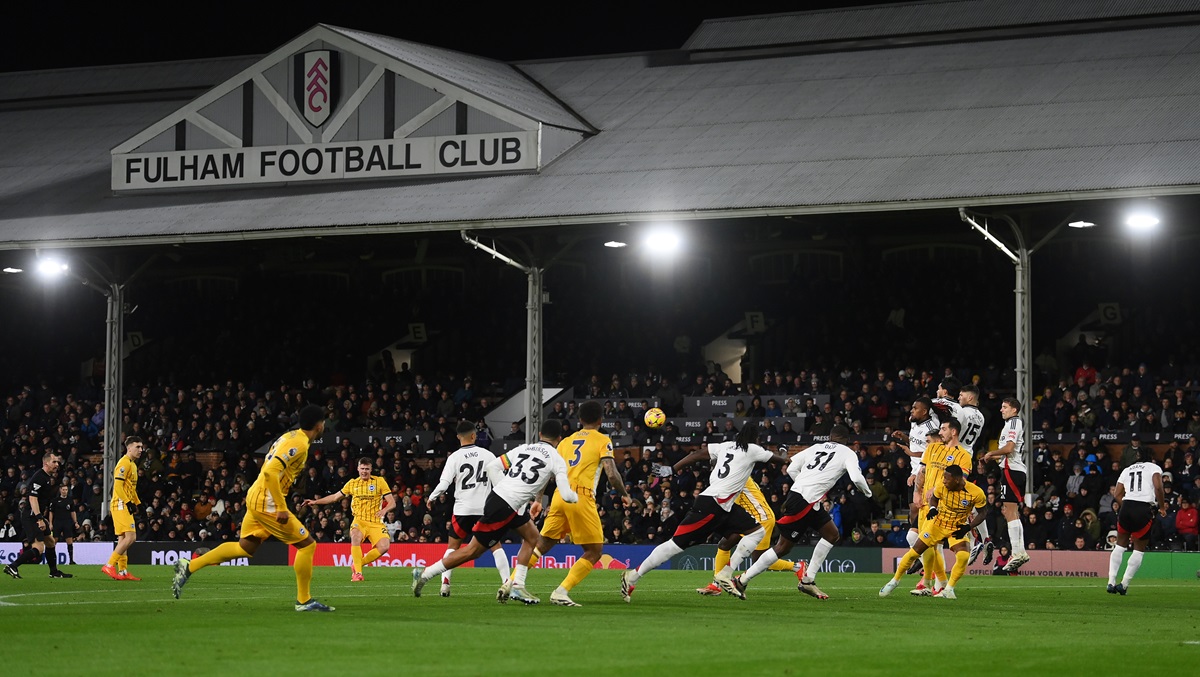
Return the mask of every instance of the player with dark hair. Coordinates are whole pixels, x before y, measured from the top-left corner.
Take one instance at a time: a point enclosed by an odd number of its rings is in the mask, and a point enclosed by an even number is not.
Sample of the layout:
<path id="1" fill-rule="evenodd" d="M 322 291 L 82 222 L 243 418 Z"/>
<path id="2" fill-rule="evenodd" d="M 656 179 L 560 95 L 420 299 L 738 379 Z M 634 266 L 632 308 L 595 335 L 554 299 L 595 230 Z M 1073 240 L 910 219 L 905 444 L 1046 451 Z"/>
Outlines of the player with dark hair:
<path id="1" fill-rule="evenodd" d="M 553 604 L 563 606 L 582 606 L 570 599 L 569 592 L 589 574 L 601 557 L 604 534 L 595 498 L 601 470 L 606 474 L 609 484 L 618 494 L 624 506 L 630 506 L 632 502 L 615 462 L 612 440 L 600 430 L 603 414 L 603 405 L 597 400 L 587 400 L 579 406 L 581 429 L 565 438 L 557 446 L 557 451 L 567 464 L 571 490 L 578 494 L 578 503 L 567 503 L 557 491 L 550 503 L 537 545 L 528 561 L 518 560 L 518 565 L 529 566 L 546 553 L 559 541 L 569 535 L 573 543 L 583 548 L 583 554 L 573 565 L 565 578 L 549 597 Z"/>
<path id="2" fill-rule="evenodd" d="M 932 500 L 935 491 L 941 486 L 943 473 L 949 466 L 957 466 L 969 474 L 972 467 L 972 454 L 959 443 L 961 426 L 957 420 L 951 417 L 941 423 L 939 434 L 940 442 L 930 443 L 925 450 L 922 466 L 914 485 L 921 504 L 919 530 L 921 534 L 928 532 L 926 507 Z M 929 545 L 935 546 L 923 551 L 924 579 L 910 594 L 919 595 L 937 594 L 946 581 L 946 572 L 939 539 Z"/>
<path id="3" fill-rule="evenodd" d="M 136 540 L 136 515 L 129 507 L 141 505 L 137 493 L 138 473 L 137 464 L 144 452 L 144 442 L 140 437 L 130 436 L 125 439 L 126 452 L 114 469 L 113 495 L 110 504 L 110 514 L 114 528 L 113 533 L 119 537 L 107 564 L 102 567 L 102 572 L 115 580 L 141 580 L 128 572 L 128 549 Z"/>
<path id="4" fill-rule="evenodd" d="M 959 422 L 961 428 L 960 439 L 961 445 L 971 452 L 973 456 L 980 452 L 978 444 L 986 423 L 984 413 L 979 408 L 979 388 L 973 384 L 961 386 L 956 378 L 948 377 L 939 386 L 938 392 L 939 398 L 933 401 L 935 408 L 942 412 L 943 418 L 951 416 Z M 986 546 L 987 552 L 984 563 L 990 562 L 993 549 L 986 521 L 978 528 L 979 539 L 972 547 L 970 561 L 973 563 Z"/>
<path id="5" fill-rule="evenodd" d="M 931 399 L 923 396 L 914 399 L 910 407 L 910 429 L 908 433 L 900 430 L 893 431 L 892 436 L 906 455 L 910 457 L 911 474 L 907 481 L 907 485 L 914 488 L 909 508 L 909 529 L 906 539 L 911 548 L 918 540 L 919 512 L 922 502 L 915 488 L 915 482 L 922 468 L 922 459 L 931 433 L 936 435 L 940 426 L 940 421 L 934 411 Z"/>
<path id="6" fill-rule="evenodd" d="M 829 599 L 815 584 L 815 579 L 831 549 L 840 539 L 840 532 L 828 514 L 822 509 L 821 502 L 833 485 L 846 474 L 865 496 L 870 494 L 870 488 L 859 467 L 857 454 L 845 444 L 849 441 L 849 429 L 841 424 L 833 426 L 828 442 L 811 446 L 792 456 L 786 471 L 794 482 L 784 502 L 781 515 L 776 522 L 780 532 L 780 539 L 773 548 L 768 550 L 741 576 L 734 578 L 718 578 L 718 582 L 725 591 L 741 596 L 750 580 L 767 570 L 776 561 L 789 553 L 796 541 L 805 536 L 810 529 L 819 533 L 821 537 L 807 566 L 802 571 L 797 590 L 818 599 Z"/>
<path id="7" fill-rule="evenodd" d="M 712 533 L 726 537 L 736 534 L 744 534 L 734 551 L 732 562 L 741 562 L 761 539 L 765 531 L 735 500 L 742 492 L 756 463 L 771 461 L 787 464 L 787 457 L 773 454 L 757 444 L 759 432 L 759 422 L 748 419 L 733 441 L 709 444 L 707 448 L 692 452 L 685 460 L 697 455 L 707 455 L 712 464 L 708 487 L 697 496 L 693 505 L 676 530 L 672 538 L 656 547 L 636 570 L 628 570 L 622 575 L 621 592 L 624 601 L 629 602 L 639 579 L 688 547 L 705 542 Z M 718 572 L 718 581 L 732 576 L 731 567 L 727 566 L 722 572 Z M 722 587 L 727 591 L 744 600 L 744 594 Z"/>
<path id="8" fill-rule="evenodd" d="M 966 480 L 963 467 L 956 465 L 947 465 L 941 475 L 941 481 L 935 489 L 925 516 L 926 520 L 919 541 L 898 562 L 894 576 L 879 592 L 880 597 L 888 596 L 898 585 L 908 566 L 926 551 L 933 551 L 936 544 L 946 540 L 956 556 L 956 561 L 946 586 L 932 596 L 944 599 L 956 599 L 955 587 L 967 569 L 969 557 L 969 532 L 984 521 L 990 509 L 984 492 L 976 485 Z M 972 510 L 978 511 L 971 520 Z"/>
<path id="9" fill-rule="evenodd" d="M 58 541 L 66 543 L 68 555 L 68 562 L 74 566 L 74 541 L 78 534 L 79 528 L 75 502 L 71 498 L 69 494 L 69 487 L 64 483 L 60 483 L 58 494 L 50 505 L 52 517 L 53 534 Z"/>
<path id="10" fill-rule="evenodd" d="M 287 509 L 286 496 L 296 479 L 305 467 L 311 442 L 320 438 L 325 428 L 324 411 L 320 406 L 310 404 L 301 409 L 298 416 L 298 428 L 285 433 L 272 444 L 256 480 L 247 493 L 246 513 L 241 526 L 240 541 L 223 543 L 205 554 L 192 560 L 180 558 L 176 565 L 172 588 L 175 597 L 179 598 L 182 589 L 193 574 L 203 568 L 239 558 L 252 557 L 262 543 L 272 536 L 296 548 L 294 567 L 297 586 L 296 611 L 334 611 L 333 607 L 322 604 L 311 596 L 310 587 L 316 543 L 298 518 Z"/>
<path id="11" fill-rule="evenodd" d="M 425 499 L 427 505 L 454 486 L 454 502 L 447 548 L 444 556 L 448 556 L 462 546 L 483 514 L 485 502 L 491 489 L 491 483 L 485 466 L 494 456 L 489 450 L 476 446 L 477 428 L 474 422 L 464 419 L 456 425 L 456 434 L 461 447 L 450 455 L 445 464 L 438 484 Z M 509 579 L 510 569 L 507 556 L 498 542 L 490 548 L 502 583 Z M 450 597 L 451 569 L 442 574 L 440 595 L 444 597 Z"/>
<path id="12" fill-rule="evenodd" d="M 1017 398 L 1009 397 L 1003 400 L 1000 409 L 1004 422 L 997 449 L 986 453 L 983 459 L 996 461 L 1001 465 L 1002 474 L 997 499 L 1006 522 L 1010 543 L 1011 557 L 1003 571 L 1013 572 L 1029 561 L 1021 518 L 1021 511 L 1026 483 L 1025 441 L 1023 423 L 1019 416 L 1021 405 Z"/>
<path id="13" fill-rule="evenodd" d="M 390 545 L 390 538 L 382 520 L 395 506 L 395 498 L 385 478 L 370 474 L 373 467 L 370 457 L 361 457 L 357 463 L 358 476 L 346 482 L 340 490 L 319 499 L 309 499 L 302 502 L 301 507 L 328 504 L 346 497 L 351 497 L 351 511 L 354 518 L 351 526 L 352 582 L 364 581 L 363 568 L 388 552 Z M 373 545 L 369 553 L 364 553 L 364 539 Z"/>
<path id="14" fill-rule="evenodd" d="M 24 548 L 16 560 L 4 568 L 5 573 L 15 579 L 20 579 L 19 567 L 25 564 L 37 564 L 46 556 L 50 578 L 72 578 L 73 576 L 58 569 L 54 548 L 55 542 L 51 529 L 49 508 L 55 494 L 54 478 L 62 462 L 61 456 L 56 451 L 49 451 L 44 454 L 41 467 L 33 473 L 28 482 L 28 496 L 20 516 L 24 533 Z"/>
<path id="15" fill-rule="evenodd" d="M 1149 538 L 1149 533 L 1155 517 L 1155 512 L 1166 515 L 1161 468 L 1153 461 L 1152 451 L 1147 446 L 1137 449 L 1136 461 L 1121 472 L 1116 487 L 1115 500 L 1118 504 L 1117 542 L 1110 555 L 1107 593 L 1125 595 L 1131 582 L 1141 565 Z M 1134 551 L 1130 555 L 1122 581 L 1117 584 L 1117 577 L 1120 570 L 1123 556 L 1132 540 Z"/>
<path id="16" fill-rule="evenodd" d="M 519 446 L 485 464 L 484 469 L 492 485 L 484 506 L 483 515 L 473 527 L 471 541 L 431 566 L 414 568 L 412 590 L 414 596 L 419 598 L 426 583 L 444 572 L 474 559 L 500 542 L 509 529 L 516 530 L 522 539 L 517 562 L 527 561 L 538 541 L 539 533 L 530 520 L 540 514 L 543 506 L 536 500 L 551 479 L 556 479 L 563 500 L 572 503 L 578 501 L 578 495 L 570 489 L 566 463 L 554 447 L 562 438 L 562 420 L 551 418 L 543 422 L 539 430 L 539 441 Z M 503 583 L 497 594 L 498 602 L 505 603 L 511 598 L 526 604 L 536 604 L 541 601 L 525 589 L 526 568 L 518 563 L 512 580 Z"/>

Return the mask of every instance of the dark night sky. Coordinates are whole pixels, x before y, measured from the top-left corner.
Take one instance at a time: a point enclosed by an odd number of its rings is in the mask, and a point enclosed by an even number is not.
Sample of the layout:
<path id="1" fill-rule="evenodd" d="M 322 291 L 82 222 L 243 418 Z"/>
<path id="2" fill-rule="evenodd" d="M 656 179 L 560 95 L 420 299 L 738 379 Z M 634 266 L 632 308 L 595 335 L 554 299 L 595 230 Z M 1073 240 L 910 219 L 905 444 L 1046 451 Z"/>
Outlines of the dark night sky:
<path id="1" fill-rule="evenodd" d="M 266 53 L 319 22 L 365 30 L 504 60 L 516 60 L 679 48 L 703 19 L 881 3 L 858 0 L 827 0 L 665 3 L 659 2 L 549 3 L 453 3 L 266 1 L 251 0 L 242 2 L 124 3 L 96 3 L 65 11 L 46 12 L 47 4 L 28 3 L 6 15 L 6 51 L 0 62 L 0 72 L 81 66 L 162 61 Z"/>

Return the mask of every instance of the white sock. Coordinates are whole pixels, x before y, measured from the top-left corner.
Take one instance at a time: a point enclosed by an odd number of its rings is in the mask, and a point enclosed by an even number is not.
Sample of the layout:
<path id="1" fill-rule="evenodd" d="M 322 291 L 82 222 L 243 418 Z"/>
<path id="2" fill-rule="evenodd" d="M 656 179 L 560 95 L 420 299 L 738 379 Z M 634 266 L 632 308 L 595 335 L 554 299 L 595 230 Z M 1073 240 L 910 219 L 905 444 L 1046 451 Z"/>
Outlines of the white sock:
<path id="1" fill-rule="evenodd" d="M 1116 545 L 1110 555 L 1109 564 L 1109 570 L 1108 585 L 1115 585 L 1122 562 L 1123 556 L 1127 549 L 1124 547 Z"/>
<path id="2" fill-rule="evenodd" d="M 745 572 L 741 576 L 742 583 L 746 583 L 765 571 L 780 558 L 774 549 L 770 548 L 764 552 L 754 564 Z"/>
<path id="3" fill-rule="evenodd" d="M 742 563 L 750 554 L 761 540 L 765 534 L 765 529 L 760 527 L 752 532 L 743 536 L 732 553 L 730 565 L 735 569 L 740 569 Z"/>
<path id="4" fill-rule="evenodd" d="M 816 573 L 820 571 L 826 558 L 834 545 L 834 544 L 822 538 L 814 548 L 813 556 L 810 559 L 806 573 L 802 582 L 814 584 Z"/>
<path id="5" fill-rule="evenodd" d="M 514 587 L 524 587 L 528 570 L 528 566 L 519 564 L 517 564 L 514 569 L 514 574 L 513 581 Z"/>
<path id="6" fill-rule="evenodd" d="M 442 560 L 440 560 L 434 564 L 427 567 L 421 575 L 421 578 L 427 581 L 431 580 L 447 570 L 447 568 Z"/>
<path id="7" fill-rule="evenodd" d="M 906 536 L 906 540 L 910 548 L 914 547 L 918 539 L 918 533 L 914 530 L 910 529 Z"/>
<path id="8" fill-rule="evenodd" d="M 672 557 L 684 551 L 674 540 L 667 540 L 655 548 L 639 567 L 628 575 L 631 583 L 634 583 L 647 573 L 656 568 L 667 561 Z"/>
<path id="9" fill-rule="evenodd" d="M 1134 550 L 1130 555 L 1122 581 L 1122 585 L 1127 588 L 1138 570 L 1142 562 L 1144 553 L 1141 551 Z"/>
<path id="10" fill-rule="evenodd" d="M 1027 556 L 1023 532 L 1023 526 L 1020 518 L 1007 522 L 1008 533 L 1010 541 L 1011 549 L 1013 555 Z"/>
<path id="11" fill-rule="evenodd" d="M 451 571 L 447 569 L 442 575 L 442 584 L 450 585 L 451 580 Z M 454 551 L 454 549 L 448 548 L 444 554 L 444 558 L 450 556 Z"/>
<path id="12" fill-rule="evenodd" d="M 495 561 L 496 567 L 499 572 L 502 583 L 506 582 L 510 573 L 510 567 L 507 555 L 504 550 L 501 548 L 493 551 L 492 553 Z"/>
<path id="13" fill-rule="evenodd" d="M 989 530 L 986 521 L 980 523 L 976 528 L 978 532 L 981 542 L 989 540 L 990 536 Z"/>

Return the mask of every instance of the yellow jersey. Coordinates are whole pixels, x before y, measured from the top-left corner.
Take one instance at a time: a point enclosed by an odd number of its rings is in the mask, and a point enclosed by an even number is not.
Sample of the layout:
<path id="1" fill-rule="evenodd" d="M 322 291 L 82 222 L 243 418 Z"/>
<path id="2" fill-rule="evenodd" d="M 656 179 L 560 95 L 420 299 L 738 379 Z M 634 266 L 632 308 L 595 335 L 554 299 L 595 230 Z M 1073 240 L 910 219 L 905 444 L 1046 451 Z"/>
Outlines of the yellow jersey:
<path id="1" fill-rule="evenodd" d="M 773 512 L 760 488 L 752 478 L 748 478 L 744 489 L 735 502 L 742 507 L 761 525 L 776 518 Z"/>
<path id="2" fill-rule="evenodd" d="M 938 513 L 933 522 L 949 530 L 955 530 L 964 524 L 968 523 L 972 510 L 976 508 L 981 509 L 987 505 L 987 499 L 982 489 L 973 483 L 966 480 L 963 490 L 951 491 L 943 484 L 939 484 L 934 491 L 934 496 L 939 499 Z"/>
<path id="3" fill-rule="evenodd" d="M 139 501 L 136 491 L 136 487 L 138 480 L 138 471 L 136 465 L 129 456 L 125 455 L 118 461 L 114 470 L 114 477 L 113 492 L 110 504 L 110 510 L 128 510 L 128 505 L 137 505 Z"/>
<path id="4" fill-rule="evenodd" d="M 287 510 L 286 497 L 294 481 L 305 468 L 310 441 L 304 431 L 296 429 L 288 432 L 279 437 L 271 446 L 257 478 L 247 493 L 246 508 L 269 514 Z M 276 487 L 279 493 L 274 495 Z"/>
<path id="5" fill-rule="evenodd" d="M 595 493 L 601 470 L 601 458 L 614 458 L 612 439 L 598 430 L 582 429 L 563 439 L 556 449 L 566 463 L 571 487 L 576 490 L 581 488 Z"/>
<path id="6" fill-rule="evenodd" d="M 374 525 L 382 525 L 382 520 L 378 515 L 384 500 L 391 490 L 386 481 L 381 477 L 372 475 L 366 480 L 356 477 L 348 481 L 340 490 L 343 495 L 351 497 L 351 509 L 356 521 Z"/>
<path id="7" fill-rule="evenodd" d="M 949 447 L 939 442 L 928 444 L 922 458 L 922 462 L 924 466 L 924 474 L 923 493 L 925 497 L 931 496 L 933 491 L 942 486 L 944 469 L 950 465 L 957 465 L 963 469 L 965 474 L 969 474 L 972 469 L 972 454 L 961 446 Z M 927 504 L 928 500 L 923 500 L 921 504 Z"/>

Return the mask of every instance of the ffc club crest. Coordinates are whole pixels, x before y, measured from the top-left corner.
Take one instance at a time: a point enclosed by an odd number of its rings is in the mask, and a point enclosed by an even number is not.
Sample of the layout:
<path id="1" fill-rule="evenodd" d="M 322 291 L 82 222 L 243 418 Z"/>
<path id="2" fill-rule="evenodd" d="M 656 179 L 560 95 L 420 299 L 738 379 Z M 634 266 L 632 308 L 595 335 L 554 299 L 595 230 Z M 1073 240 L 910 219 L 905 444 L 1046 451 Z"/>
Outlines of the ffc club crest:
<path id="1" fill-rule="evenodd" d="M 330 50 L 314 50 L 295 55 L 293 64 L 294 82 L 294 97 L 297 107 L 306 121 L 314 127 L 320 127 L 329 119 L 337 103 L 340 86 L 340 70 L 338 66 L 338 52 Z"/>

